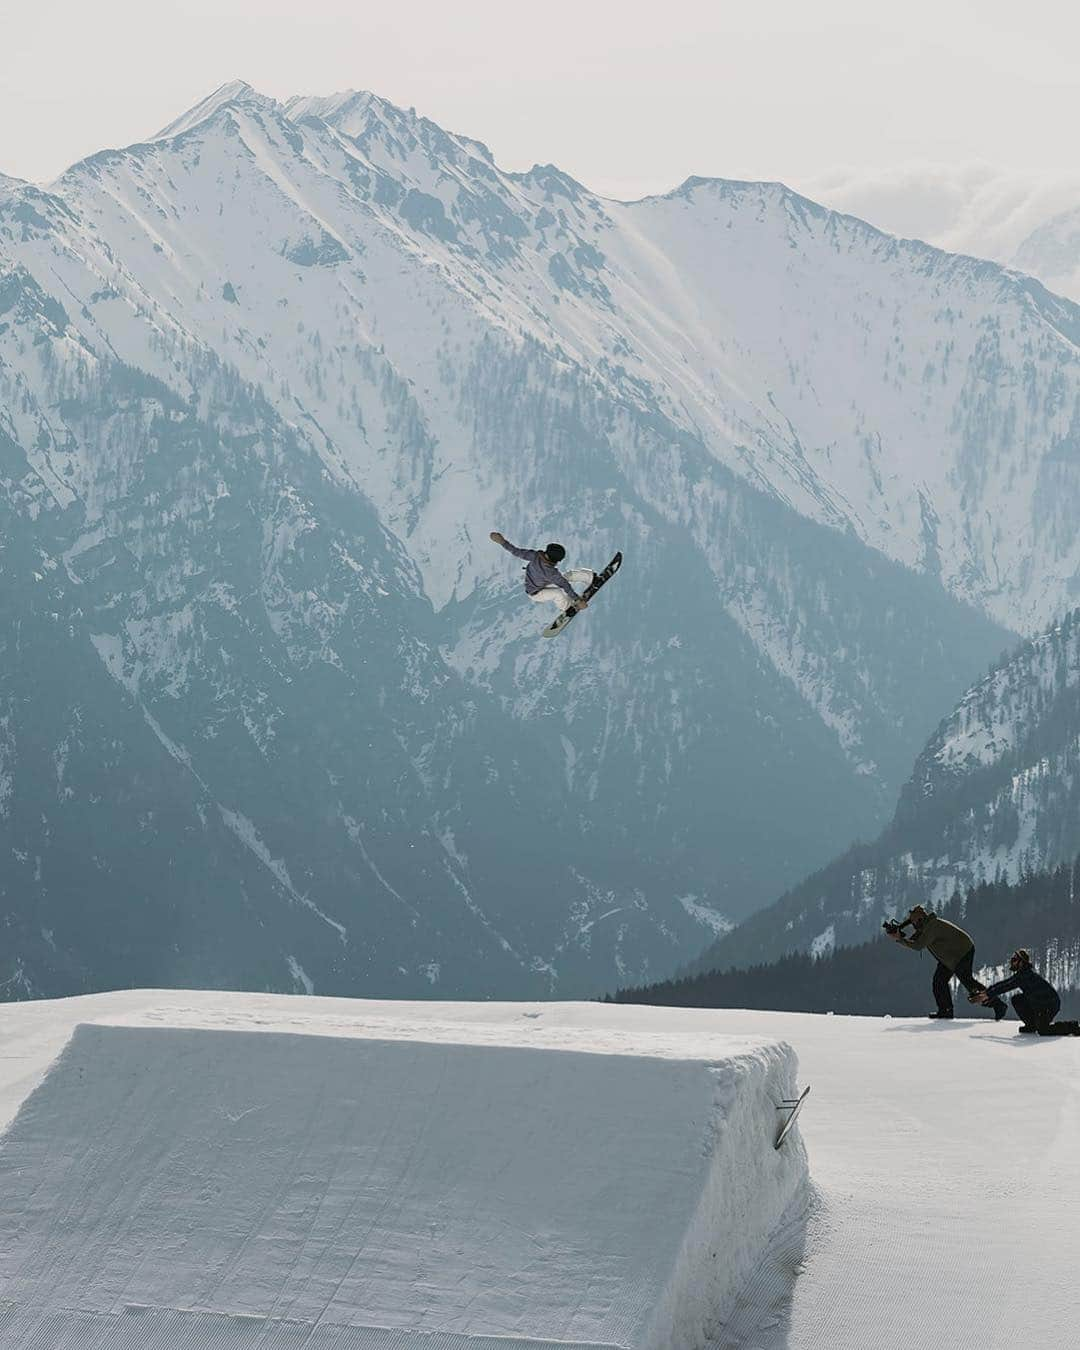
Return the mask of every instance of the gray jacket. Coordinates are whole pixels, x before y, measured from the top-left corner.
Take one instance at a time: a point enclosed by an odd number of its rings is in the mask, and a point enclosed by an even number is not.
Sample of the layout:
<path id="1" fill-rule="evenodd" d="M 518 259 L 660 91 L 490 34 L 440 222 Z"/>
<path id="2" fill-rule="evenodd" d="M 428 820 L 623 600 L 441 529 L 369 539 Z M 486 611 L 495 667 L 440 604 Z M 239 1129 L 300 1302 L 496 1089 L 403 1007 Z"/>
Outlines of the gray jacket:
<path id="1" fill-rule="evenodd" d="M 570 583 L 546 557 L 540 550 L 518 548 L 504 540 L 502 546 L 514 556 L 527 562 L 525 573 L 525 590 L 530 595 L 534 595 L 548 586 L 556 586 L 575 599 L 579 598 Z"/>

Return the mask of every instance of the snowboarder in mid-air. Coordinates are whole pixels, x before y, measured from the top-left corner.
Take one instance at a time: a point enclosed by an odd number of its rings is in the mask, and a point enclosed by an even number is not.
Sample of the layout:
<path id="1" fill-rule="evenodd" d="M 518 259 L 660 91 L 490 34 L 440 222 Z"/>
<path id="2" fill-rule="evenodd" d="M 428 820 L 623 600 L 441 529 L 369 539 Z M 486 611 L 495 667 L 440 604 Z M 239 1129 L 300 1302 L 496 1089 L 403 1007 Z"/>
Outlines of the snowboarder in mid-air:
<path id="1" fill-rule="evenodd" d="M 1054 1021 L 1061 1007 L 1060 997 L 1052 985 L 1033 969 L 1029 950 L 1021 948 L 1013 953 L 1009 962 L 1010 976 L 970 996 L 972 1002 L 986 1003 L 1012 990 L 1019 990 L 1012 999 L 1012 1005 L 1022 1023 L 1018 1034 L 1037 1034 L 1043 1036 L 1072 1035 L 1080 1036 L 1080 1024 L 1076 1021 Z"/>
<path id="2" fill-rule="evenodd" d="M 558 543 L 548 543 L 543 550 L 519 548 L 509 543 L 501 533 L 493 531 L 490 536 L 491 540 L 500 545 L 514 556 L 526 562 L 524 585 L 529 598 L 536 602 L 554 602 L 564 613 L 572 604 L 577 610 L 587 607 L 588 601 L 573 588 L 577 586 L 583 591 L 594 581 L 595 573 L 590 569 L 570 569 L 565 576 L 557 567 L 565 559 L 566 549 Z"/>
<path id="3" fill-rule="evenodd" d="M 554 636 L 579 612 L 587 607 L 590 600 L 621 566 L 622 554 L 617 552 L 609 564 L 599 574 L 588 568 L 571 568 L 564 574 L 558 569 L 565 556 L 565 548 L 557 543 L 548 543 L 543 550 L 519 548 L 509 543 L 500 532 L 492 531 L 489 538 L 516 557 L 526 562 L 524 583 L 526 592 L 531 600 L 539 603 L 552 602 L 560 609 L 559 615 L 544 631 L 545 636 Z"/>

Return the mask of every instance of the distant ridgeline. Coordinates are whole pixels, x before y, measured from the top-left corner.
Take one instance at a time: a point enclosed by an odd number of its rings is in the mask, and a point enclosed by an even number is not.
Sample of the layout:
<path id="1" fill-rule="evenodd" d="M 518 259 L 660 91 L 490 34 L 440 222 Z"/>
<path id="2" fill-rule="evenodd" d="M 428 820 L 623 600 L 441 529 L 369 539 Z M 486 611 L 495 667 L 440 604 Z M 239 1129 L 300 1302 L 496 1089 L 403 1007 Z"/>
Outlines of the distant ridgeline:
<path id="1" fill-rule="evenodd" d="M 743 970 L 713 971 L 634 989 L 620 989 L 611 1001 L 641 1004 L 907 1016 L 930 1010 L 931 957 L 895 948 L 888 939 L 881 937 L 854 946 L 840 947 L 820 957 L 801 952 Z M 966 927 L 976 942 L 976 966 L 983 979 L 1001 978 L 1008 955 L 1020 945 L 1031 950 L 1035 967 L 1047 976 L 1062 993 L 1065 1010 L 1080 1008 L 1080 992 L 1080 861 L 1050 871 L 1027 875 L 1015 883 L 984 883 L 954 897 L 938 911 L 942 916 Z M 962 996 L 956 1007 L 961 1017 L 968 1006 Z"/>

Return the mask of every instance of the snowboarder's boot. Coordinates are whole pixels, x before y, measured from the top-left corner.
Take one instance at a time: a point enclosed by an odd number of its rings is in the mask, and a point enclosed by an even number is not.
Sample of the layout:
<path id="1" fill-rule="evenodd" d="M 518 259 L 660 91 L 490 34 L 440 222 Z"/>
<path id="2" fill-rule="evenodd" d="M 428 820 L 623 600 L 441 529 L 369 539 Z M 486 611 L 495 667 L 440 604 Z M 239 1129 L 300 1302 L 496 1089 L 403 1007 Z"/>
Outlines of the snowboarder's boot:
<path id="1" fill-rule="evenodd" d="M 1031 1035 L 1038 1034 L 1038 1028 L 1034 1026 L 1026 1024 L 1022 1024 L 1018 1029 L 1018 1034 L 1023 1035 Z"/>
<path id="2" fill-rule="evenodd" d="M 928 1015 L 929 1020 L 951 1020 L 955 1017 L 953 1010 L 938 1010 L 937 1012 Z"/>
<path id="3" fill-rule="evenodd" d="M 619 551 L 614 556 L 609 564 L 600 572 L 594 572 L 591 583 L 587 585 L 582 593 L 582 598 L 589 602 L 599 590 L 621 567 L 622 555 Z M 552 637 L 563 629 L 580 610 L 572 602 L 543 632 L 544 637 Z"/>

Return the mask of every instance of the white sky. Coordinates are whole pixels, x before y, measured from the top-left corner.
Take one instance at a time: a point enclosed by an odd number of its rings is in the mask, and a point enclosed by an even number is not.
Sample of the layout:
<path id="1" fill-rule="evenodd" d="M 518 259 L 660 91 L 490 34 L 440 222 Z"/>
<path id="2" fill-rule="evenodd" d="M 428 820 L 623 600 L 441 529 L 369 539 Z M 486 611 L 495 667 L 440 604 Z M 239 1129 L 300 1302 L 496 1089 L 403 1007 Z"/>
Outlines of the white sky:
<path id="1" fill-rule="evenodd" d="M 670 188 L 690 174 L 781 179 L 801 188 L 837 174 L 879 176 L 904 165 L 984 162 L 1011 173 L 1056 175 L 1073 169 L 1075 152 L 1080 7 L 1065 0 L 743 0 L 404 0 L 399 4 L 353 0 L 0 0 L 0 172 L 44 182 L 85 153 L 145 138 L 226 79 L 243 78 L 273 97 L 365 87 L 486 142 L 507 169 L 552 161 L 598 191 L 627 197 Z"/>

